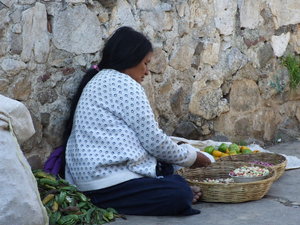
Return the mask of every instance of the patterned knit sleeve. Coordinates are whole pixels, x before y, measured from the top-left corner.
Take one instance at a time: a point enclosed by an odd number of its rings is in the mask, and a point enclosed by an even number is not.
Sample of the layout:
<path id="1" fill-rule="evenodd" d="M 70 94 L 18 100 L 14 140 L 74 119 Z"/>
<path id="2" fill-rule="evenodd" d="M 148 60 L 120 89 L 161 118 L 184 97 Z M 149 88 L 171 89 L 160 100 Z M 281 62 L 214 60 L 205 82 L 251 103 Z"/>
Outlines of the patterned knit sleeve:
<path id="1" fill-rule="evenodd" d="M 165 134 L 159 127 L 156 121 L 152 110 L 144 90 L 141 85 L 130 78 L 117 80 L 116 89 L 112 83 L 111 94 L 114 104 L 114 110 L 117 116 L 126 122 L 126 123 L 136 134 L 141 144 L 146 151 L 158 159 L 165 162 L 187 167 L 192 165 L 196 158 L 196 152 L 192 149 L 188 148 L 185 146 L 180 146 L 173 142 L 170 137 Z"/>

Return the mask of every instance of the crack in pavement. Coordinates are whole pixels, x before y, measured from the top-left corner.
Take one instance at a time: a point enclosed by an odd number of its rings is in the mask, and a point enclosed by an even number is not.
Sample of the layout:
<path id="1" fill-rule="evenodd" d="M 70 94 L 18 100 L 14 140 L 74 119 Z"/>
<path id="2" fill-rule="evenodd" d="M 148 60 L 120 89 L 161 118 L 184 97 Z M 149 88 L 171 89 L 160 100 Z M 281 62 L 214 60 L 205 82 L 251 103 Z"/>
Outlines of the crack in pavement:
<path id="1" fill-rule="evenodd" d="M 300 202 L 291 201 L 287 199 L 281 197 L 268 195 L 264 197 L 267 198 L 268 198 L 276 201 L 286 206 L 295 208 L 299 208 L 300 206 Z"/>

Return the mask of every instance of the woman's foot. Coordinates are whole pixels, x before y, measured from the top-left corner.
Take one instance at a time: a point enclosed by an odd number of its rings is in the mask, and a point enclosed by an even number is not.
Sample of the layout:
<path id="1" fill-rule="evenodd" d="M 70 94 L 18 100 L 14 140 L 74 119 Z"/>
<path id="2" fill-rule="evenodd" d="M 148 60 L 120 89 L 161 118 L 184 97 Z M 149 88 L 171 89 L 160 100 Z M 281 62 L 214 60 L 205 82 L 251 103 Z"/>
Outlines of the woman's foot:
<path id="1" fill-rule="evenodd" d="M 191 189 L 194 195 L 192 202 L 193 204 L 197 203 L 200 199 L 201 195 L 202 195 L 201 190 L 198 186 L 191 186 Z"/>

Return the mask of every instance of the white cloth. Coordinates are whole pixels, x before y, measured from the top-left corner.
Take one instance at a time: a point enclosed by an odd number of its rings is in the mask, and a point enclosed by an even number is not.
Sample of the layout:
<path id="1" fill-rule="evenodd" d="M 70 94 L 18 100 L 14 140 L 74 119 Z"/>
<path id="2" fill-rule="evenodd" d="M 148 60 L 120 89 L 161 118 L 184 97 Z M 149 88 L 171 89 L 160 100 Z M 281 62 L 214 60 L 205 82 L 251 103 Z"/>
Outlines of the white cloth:
<path id="1" fill-rule="evenodd" d="M 17 139 L 20 144 L 31 137 L 35 132 L 35 130 L 33 124 L 32 119 L 29 112 L 25 106 L 20 102 L 9 98 L 2 95 L 0 95 L 0 119 L 7 122 L 10 121 L 15 135 Z"/>
<path id="2" fill-rule="evenodd" d="M 198 152 L 206 156 L 211 162 L 212 163 L 216 162 L 215 161 L 214 157 L 213 156 L 206 152 L 200 151 L 200 149 L 196 148 L 189 144 L 181 144 L 190 150 L 193 151 Z"/>
<path id="3" fill-rule="evenodd" d="M 202 155 L 203 154 L 210 159 L 211 163 L 214 163 L 215 161 L 214 157 L 208 153 L 207 152 L 199 151 Z"/>
<path id="4" fill-rule="evenodd" d="M 129 76 L 114 70 L 108 70 L 106 69 L 99 72 L 87 85 L 84 89 L 76 109 L 74 119 L 72 131 L 67 144 L 66 153 L 66 161 L 67 165 L 66 169 L 67 177 L 72 177 L 74 184 L 82 191 L 94 190 L 103 188 L 118 184 L 131 179 L 142 177 L 156 177 L 156 168 L 157 160 L 185 167 L 191 166 L 195 161 L 197 155 L 195 151 L 177 144 L 159 128 L 145 93 L 143 87 Z"/>

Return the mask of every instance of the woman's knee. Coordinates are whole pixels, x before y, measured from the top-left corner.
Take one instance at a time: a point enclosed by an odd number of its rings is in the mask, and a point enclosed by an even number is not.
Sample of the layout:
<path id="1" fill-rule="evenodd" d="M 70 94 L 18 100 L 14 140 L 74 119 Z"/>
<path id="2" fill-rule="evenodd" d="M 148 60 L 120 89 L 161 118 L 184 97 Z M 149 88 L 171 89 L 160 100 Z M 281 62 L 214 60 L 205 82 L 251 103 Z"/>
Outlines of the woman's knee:
<path id="1" fill-rule="evenodd" d="M 193 197 L 193 193 L 189 185 L 182 177 L 177 175 L 173 175 L 172 181 L 170 181 L 169 185 L 169 191 L 168 191 L 174 201 L 183 202 L 192 202 Z"/>
<path id="2" fill-rule="evenodd" d="M 178 189 L 173 191 L 175 192 L 173 194 L 177 200 L 178 201 L 184 201 L 191 202 L 193 198 L 193 193 L 191 189 L 187 184 L 186 186 L 182 186 L 178 187 Z"/>
<path id="3" fill-rule="evenodd" d="M 189 208 L 191 208 L 193 196 L 193 193 L 189 186 L 182 186 L 182 185 L 168 191 L 168 200 L 167 200 L 169 207 L 173 211 L 174 215 L 181 214 L 179 213 Z"/>

